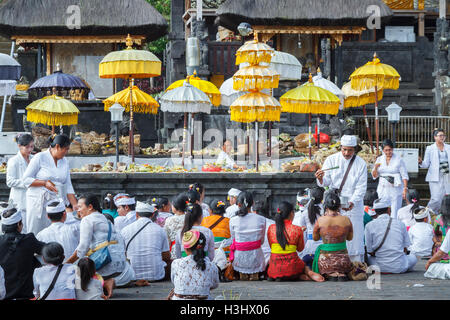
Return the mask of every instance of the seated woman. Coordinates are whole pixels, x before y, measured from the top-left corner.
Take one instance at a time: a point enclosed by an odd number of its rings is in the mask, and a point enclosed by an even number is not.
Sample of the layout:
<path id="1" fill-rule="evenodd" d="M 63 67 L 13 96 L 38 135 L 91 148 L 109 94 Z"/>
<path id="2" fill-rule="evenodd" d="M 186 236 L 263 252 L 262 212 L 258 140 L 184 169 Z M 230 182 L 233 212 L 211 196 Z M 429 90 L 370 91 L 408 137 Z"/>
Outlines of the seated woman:
<path id="1" fill-rule="evenodd" d="M 164 227 L 166 219 L 173 216 L 173 215 L 174 214 L 170 213 L 171 207 L 171 205 L 168 199 L 164 197 L 159 197 L 161 198 L 155 198 L 151 199 L 151 203 L 156 207 L 157 211 L 153 217 L 151 218 L 153 222 L 155 222 L 162 227 Z"/>
<path id="2" fill-rule="evenodd" d="M 34 290 L 34 294 L 37 300 L 76 300 L 75 282 L 76 276 L 76 270 L 74 265 L 70 264 L 63 264 L 65 256 L 63 247 L 58 242 L 50 242 L 43 247 L 42 252 L 43 259 L 46 265 L 40 268 L 35 269 L 33 277 Z M 51 287 L 55 277 L 56 279 L 55 284 Z"/>
<path id="3" fill-rule="evenodd" d="M 325 276 L 325 279 L 333 281 L 348 281 L 347 273 L 352 270 L 353 266 L 348 254 L 346 246 L 346 240 L 352 240 L 353 236 L 353 227 L 349 218 L 340 214 L 340 199 L 335 192 L 330 192 L 326 194 L 324 203 L 325 211 L 324 216 L 318 218 L 314 227 L 313 234 L 313 240 L 318 241 L 321 237 L 324 243 L 319 245 L 316 250 L 313 263 L 313 271 Z"/>
<path id="4" fill-rule="evenodd" d="M 105 214 L 109 214 L 114 220 L 117 216 L 118 218 L 118 213 L 117 208 L 115 204 L 113 199 L 114 199 L 113 195 L 110 193 L 108 193 L 104 199 L 103 202 L 103 207 L 102 213 Z"/>
<path id="5" fill-rule="evenodd" d="M 269 227 L 268 232 L 268 240 L 271 247 L 271 254 L 268 271 L 268 280 L 308 280 L 312 280 L 321 282 L 325 279 L 319 274 L 312 272 L 298 256 L 297 251 L 302 251 L 304 247 L 303 231 L 301 227 L 293 225 L 292 221 L 294 217 L 294 208 L 289 202 L 282 202 L 275 217 L 276 224 Z"/>
<path id="6" fill-rule="evenodd" d="M 414 218 L 414 214 L 416 210 L 418 211 L 424 207 L 419 205 L 420 199 L 420 195 L 417 189 L 408 189 L 406 195 L 406 201 L 407 205 L 399 209 L 397 213 L 397 218 L 404 223 L 407 228 L 407 230 L 416 223 Z M 429 222 L 432 217 L 428 216 Z"/>
<path id="7" fill-rule="evenodd" d="M 210 294 L 210 290 L 218 287 L 219 283 L 218 269 L 215 264 L 205 257 L 205 252 L 206 238 L 202 233 L 197 230 L 191 230 L 183 234 L 182 244 L 187 256 L 183 258 L 174 260 L 171 265 L 171 278 L 174 288 L 169 295 L 168 300 L 202 300 L 211 299 Z"/>
<path id="8" fill-rule="evenodd" d="M 255 201 L 252 207 L 253 212 L 265 218 L 266 223 L 265 238 L 264 242 L 261 246 L 264 255 L 265 265 L 264 270 L 265 268 L 264 274 L 263 272 L 264 279 L 267 279 L 267 271 L 269 264 L 271 254 L 271 250 L 270 245 L 268 239 L 268 230 L 271 225 L 276 224 L 269 212 L 268 203 L 264 200 L 260 199 Z"/>
<path id="9" fill-rule="evenodd" d="M 166 232 L 168 237 L 171 255 L 171 259 L 176 259 L 177 257 L 175 253 L 175 248 L 176 238 L 182 229 L 184 224 L 186 207 L 189 202 L 186 193 L 181 193 L 174 198 L 172 202 L 172 211 L 174 215 L 170 217 L 165 220 L 164 229 Z"/>
<path id="10" fill-rule="evenodd" d="M 205 193 L 206 192 L 205 188 L 202 184 L 197 182 L 197 183 L 192 184 L 189 186 L 189 190 L 194 190 L 198 192 L 200 196 L 199 202 L 198 203 L 201 207 L 203 211 L 203 218 L 204 218 L 210 215 L 210 209 L 208 205 L 209 204 L 204 203 Z"/>
<path id="11" fill-rule="evenodd" d="M 229 226 L 229 218 L 224 217 L 225 209 L 226 206 L 224 202 L 216 199 L 211 204 L 211 209 L 212 215 L 203 218 L 201 225 L 208 228 L 212 231 L 214 236 L 215 248 L 219 248 L 223 241 L 230 239 L 231 237 Z M 225 251 L 229 250 L 229 247 L 224 248 Z"/>
<path id="12" fill-rule="evenodd" d="M 433 226 L 434 232 L 433 242 L 434 242 L 432 253 L 434 254 L 438 252 L 443 240 L 446 236 L 450 227 L 450 195 L 446 195 L 443 199 L 441 206 L 440 213 L 436 218 Z M 442 260 L 449 260 L 449 256 L 446 252 L 445 255 L 440 258 Z"/>
<path id="13" fill-rule="evenodd" d="M 265 239 L 266 221 L 264 217 L 250 211 L 253 204 L 253 197 L 250 192 L 244 191 L 238 195 L 237 203 L 239 210 L 236 215 L 230 219 L 230 231 L 233 241 L 230 247 L 230 261 L 232 261 L 233 269 L 240 273 L 240 280 L 259 281 L 259 273 L 265 271 L 265 263 L 264 254 L 261 247 Z"/>

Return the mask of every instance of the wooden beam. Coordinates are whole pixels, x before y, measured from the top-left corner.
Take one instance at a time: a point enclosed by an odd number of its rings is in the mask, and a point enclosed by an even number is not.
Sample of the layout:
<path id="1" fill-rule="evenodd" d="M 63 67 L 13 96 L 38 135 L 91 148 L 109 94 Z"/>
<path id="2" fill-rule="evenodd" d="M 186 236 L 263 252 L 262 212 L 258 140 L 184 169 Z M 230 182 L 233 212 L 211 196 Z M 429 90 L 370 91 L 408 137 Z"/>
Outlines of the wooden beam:
<path id="1" fill-rule="evenodd" d="M 422 13 L 420 15 L 419 13 L 418 30 L 418 36 L 420 37 L 424 37 L 425 35 L 425 15 L 426 14 Z"/>
<path id="2" fill-rule="evenodd" d="M 335 34 L 339 35 L 346 34 L 360 34 L 367 28 L 359 26 L 309 26 L 252 26 L 254 32 L 259 35 L 264 34 Z"/>
<path id="3" fill-rule="evenodd" d="M 46 46 L 46 75 L 50 75 L 52 73 L 51 56 L 52 52 L 51 51 L 52 47 L 51 43 L 47 43 Z"/>
<path id="4" fill-rule="evenodd" d="M 10 38 L 16 41 L 16 44 L 19 45 L 26 43 L 125 43 L 127 35 L 100 36 L 47 36 L 27 35 L 23 36 L 19 35 L 15 35 Z M 146 37 L 142 35 L 132 35 L 133 40 L 137 45 L 141 45 L 144 41 Z"/>

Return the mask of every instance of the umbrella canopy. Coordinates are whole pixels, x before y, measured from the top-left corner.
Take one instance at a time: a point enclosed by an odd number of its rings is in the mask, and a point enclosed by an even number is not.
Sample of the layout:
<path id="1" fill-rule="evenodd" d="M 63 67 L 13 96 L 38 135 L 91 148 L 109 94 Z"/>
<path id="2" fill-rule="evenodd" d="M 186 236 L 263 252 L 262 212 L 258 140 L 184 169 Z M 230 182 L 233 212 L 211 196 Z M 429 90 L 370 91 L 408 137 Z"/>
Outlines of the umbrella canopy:
<path id="1" fill-rule="evenodd" d="M 271 47 L 264 43 L 259 42 L 256 40 L 250 40 L 252 41 L 247 41 L 244 45 L 239 48 L 236 53 L 236 66 L 244 62 L 248 62 L 251 65 L 255 65 L 259 64 L 263 62 L 269 64 L 275 51 Z"/>
<path id="2" fill-rule="evenodd" d="M 4 54 L 0 53 L 0 80 L 19 80 L 21 71 L 21 65 L 12 57 L 6 54 Z"/>
<path id="3" fill-rule="evenodd" d="M 69 89 L 75 89 L 80 88 L 78 89 L 88 88 L 84 82 L 78 77 L 70 74 L 66 74 L 60 71 L 57 71 L 52 74 L 41 78 L 35 81 L 29 88 L 29 90 L 36 89 L 40 89 L 45 90 L 53 88 L 53 87 Z"/>
<path id="4" fill-rule="evenodd" d="M 158 76 L 161 74 L 161 60 L 149 51 L 132 49 L 133 41 L 129 34 L 126 43 L 128 47 L 124 50 L 111 52 L 103 58 L 99 65 L 99 74 L 100 78 L 148 78 Z"/>
<path id="5" fill-rule="evenodd" d="M 336 85 L 334 83 L 327 79 L 323 78 L 321 71 L 320 73 L 320 69 L 319 67 L 316 77 L 315 75 L 312 79 L 315 86 L 325 89 L 331 92 L 338 97 L 343 99 L 344 98 L 344 94 L 342 90 Z"/>
<path id="6" fill-rule="evenodd" d="M 166 112 L 198 113 L 210 113 L 211 109 L 211 101 L 207 94 L 195 87 L 194 85 L 187 82 L 185 82 L 179 87 L 173 88 L 172 90 L 166 91 L 164 95 L 160 98 L 161 106 L 161 111 Z"/>
<path id="7" fill-rule="evenodd" d="M 400 75 L 392 66 L 385 64 L 381 64 L 375 52 L 373 60 L 368 62 L 363 66 L 357 69 L 350 75 L 351 85 L 352 89 L 359 90 L 363 90 L 370 89 L 376 87 L 379 89 L 393 89 L 395 90 L 399 88 Z"/>
<path id="8" fill-rule="evenodd" d="M 26 107 L 27 113 L 27 121 L 53 126 L 59 126 L 64 125 L 66 126 L 78 124 L 78 118 L 79 110 L 72 102 L 56 95 L 51 95 L 35 101 Z"/>
<path id="9" fill-rule="evenodd" d="M 231 114 L 231 121 L 242 122 L 247 123 L 251 122 L 280 121 L 281 109 L 281 105 L 276 99 L 269 95 L 259 92 L 250 92 L 236 99 L 230 106 Z"/>
<path id="10" fill-rule="evenodd" d="M 131 92 L 132 90 L 132 95 L 133 111 L 139 113 L 144 113 L 157 114 L 159 103 L 150 95 L 140 90 L 137 86 L 133 86 Z M 130 112 L 130 90 L 131 89 L 127 88 L 119 92 L 104 100 L 103 99 L 104 107 L 104 111 L 109 111 L 109 109 L 113 104 L 118 103 L 124 107 L 125 107 L 125 112 Z"/>
<path id="11" fill-rule="evenodd" d="M 267 65 L 274 71 L 281 75 L 279 80 L 283 81 L 288 80 L 301 80 L 302 70 L 302 66 L 296 57 L 290 54 L 280 51 L 274 51 L 274 55 L 272 57 L 270 64 L 263 63 L 259 64 L 262 66 Z M 240 68 L 249 66 L 249 63 L 241 63 Z"/>
<path id="12" fill-rule="evenodd" d="M 0 80 L 0 96 L 11 96 L 16 94 L 16 86 L 17 82 L 14 80 Z"/>
<path id="13" fill-rule="evenodd" d="M 335 115 L 339 112 L 340 99 L 334 94 L 327 90 L 314 85 L 311 73 L 309 82 L 304 85 L 298 87 L 287 92 L 280 97 L 280 101 L 282 108 L 282 112 L 299 113 L 326 114 Z"/>
<path id="14" fill-rule="evenodd" d="M 221 94 L 221 104 L 225 106 L 229 106 L 238 98 L 247 93 L 244 91 L 238 91 L 234 89 L 233 88 L 233 78 L 230 78 L 225 81 L 222 84 L 219 90 Z"/>
<path id="15" fill-rule="evenodd" d="M 245 67 L 237 71 L 233 76 L 233 89 L 238 90 L 244 91 L 248 91 L 252 90 L 257 91 L 264 89 L 268 89 L 277 88 L 279 84 L 280 75 L 266 66 L 253 65 Z"/>
<path id="16" fill-rule="evenodd" d="M 221 105 L 221 93 L 219 89 L 212 83 L 208 81 L 200 79 L 201 78 L 197 77 L 195 71 L 193 76 L 188 76 L 188 79 L 179 80 L 174 82 L 166 89 L 166 93 L 176 88 L 182 87 L 185 83 L 189 82 L 191 85 L 205 93 L 210 99 L 212 105 L 217 106 Z M 188 112 L 190 111 L 185 111 Z"/>
<path id="17" fill-rule="evenodd" d="M 369 104 L 375 103 L 375 90 L 374 88 L 367 90 L 358 91 L 351 88 L 351 82 L 347 82 L 342 88 L 342 92 L 344 93 L 344 108 L 357 107 Z M 378 90 L 377 92 L 379 101 L 383 98 L 383 90 Z"/>

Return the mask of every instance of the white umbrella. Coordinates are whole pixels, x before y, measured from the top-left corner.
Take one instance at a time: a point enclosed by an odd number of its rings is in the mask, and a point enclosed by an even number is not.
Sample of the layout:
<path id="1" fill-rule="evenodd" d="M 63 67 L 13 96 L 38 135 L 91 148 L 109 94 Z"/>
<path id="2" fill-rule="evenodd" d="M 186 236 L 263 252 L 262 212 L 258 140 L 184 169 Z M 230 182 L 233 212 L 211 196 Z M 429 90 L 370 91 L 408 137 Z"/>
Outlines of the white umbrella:
<path id="1" fill-rule="evenodd" d="M 201 112 L 210 114 L 211 110 L 211 100 L 205 93 L 186 82 L 182 86 L 166 92 L 160 99 L 161 111 L 166 112 L 180 112 L 184 113 L 184 122 L 183 143 L 182 164 L 184 167 L 184 159 L 187 130 L 187 113 L 197 113 Z"/>
<path id="2" fill-rule="evenodd" d="M 229 106 L 238 98 L 247 93 L 244 91 L 238 91 L 233 89 L 233 78 L 231 77 L 222 83 L 221 87 L 219 89 L 222 95 L 221 105 L 225 106 Z"/>

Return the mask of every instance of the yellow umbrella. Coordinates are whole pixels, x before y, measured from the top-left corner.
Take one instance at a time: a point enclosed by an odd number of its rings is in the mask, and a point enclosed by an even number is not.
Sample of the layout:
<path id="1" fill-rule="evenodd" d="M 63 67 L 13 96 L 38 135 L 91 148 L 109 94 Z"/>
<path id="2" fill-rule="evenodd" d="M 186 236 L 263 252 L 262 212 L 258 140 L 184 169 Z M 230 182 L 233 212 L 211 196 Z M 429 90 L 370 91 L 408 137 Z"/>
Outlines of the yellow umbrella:
<path id="1" fill-rule="evenodd" d="M 231 111 L 231 121 L 247 123 L 251 122 L 280 121 L 281 107 L 280 103 L 276 99 L 269 95 L 259 92 L 251 92 L 236 99 L 230 107 Z"/>
<path id="2" fill-rule="evenodd" d="M 245 67 L 237 71 L 233 76 L 233 89 L 242 91 L 257 90 L 270 89 L 277 88 L 279 84 L 280 75 L 268 67 L 256 65 L 250 65 L 252 66 Z"/>
<path id="3" fill-rule="evenodd" d="M 312 79 L 312 74 L 310 74 L 308 83 L 291 90 L 287 92 L 280 97 L 280 103 L 282 107 L 282 112 L 297 113 L 305 113 L 309 114 L 309 154 L 311 159 L 311 113 L 320 114 L 326 114 L 335 115 L 339 112 L 340 99 L 328 90 L 315 86 Z"/>
<path id="4" fill-rule="evenodd" d="M 126 40 L 127 49 L 119 51 L 112 52 L 105 56 L 99 65 L 99 74 L 100 78 L 124 78 L 130 80 L 129 92 L 130 104 L 130 121 L 129 150 L 132 156 L 132 162 L 134 162 L 134 132 L 133 101 L 133 93 L 132 91 L 134 78 L 148 78 L 158 76 L 161 74 L 161 61 L 151 52 L 144 50 L 138 50 L 132 49 L 133 41 L 128 33 Z"/>
<path id="5" fill-rule="evenodd" d="M 46 125 L 52 126 L 52 131 L 54 134 L 54 126 L 68 126 L 77 124 L 79 111 L 77 107 L 70 101 L 55 95 L 51 95 L 35 101 L 26 107 L 27 113 L 27 120 L 31 122 L 40 123 Z"/>
<path id="6" fill-rule="evenodd" d="M 144 113 L 157 114 L 158 110 L 159 104 L 152 96 L 140 90 L 137 86 L 133 86 L 131 92 L 132 90 L 132 103 L 134 112 L 140 113 Z M 118 103 L 125 107 L 125 111 L 128 112 L 130 111 L 130 104 L 129 106 L 130 98 L 130 89 L 125 89 L 121 91 L 104 100 L 103 99 L 104 107 L 104 111 L 109 111 L 109 109 L 113 104 Z"/>
<path id="7" fill-rule="evenodd" d="M 207 94 L 211 101 L 214 106 L 220 106 L 221 102 L 221 94 L 219 89 L 212 83 L 208 81 L 200 79 L 199 77 L 196 77 L 196 71 L 193 76 L 188 76 L 188 79 L 184 79 L 173 82 L 166 90 L 166 92 L 171 90 L 183 86 L 184 82 L 189 82 L 193 86 Z"/>
<path id="8" fill-rule="evenodd" d="M 245 42 L 245 44 L 238 49 L 236 53 L 236 66 L 242 63 L 247 62 L 251 65 L 257 65 L 263 62 L 269 64 L 274 54 L 274 49 L 264 43 L 258 42 L 255 34 L 255 39 L 250 41 Z"/>
<path id="9" fill-rule="evenodd" d="M 363 66 L 355 70 L 350 76 L 352 89 L 358 90 L 375 89 L 374 99 L 375 97 L 375 115 L 376 137 L 377 156 L 379 153 L 379 132 L 378 109 L 378 89 L 390 89 L 397 90 L 399 87 L 400 75 L 392 66 L 385 64 L 381 64 L 375 52 L 373 60 L 368 62 Z"/>
<path id="10" fill-rule="evenodd" d="M 357 107 L 362 106 L 364 115 L 366 128 L 370 143 L 372 152 L 374 154 L 371 132 L 367 118 L 367 115 L 365 105 L 375 103 L 375 88 L 358 91 L 351 88 L 351 82 L 347 82 L 342 88 L 344 95 L 344 109 L 353 107 Z M 383 89 L 377 91 L 377 99 L 380 100 L 383 98 Z"/>

